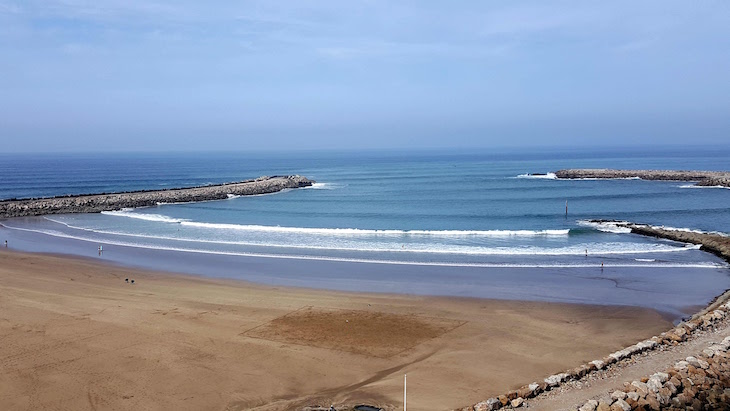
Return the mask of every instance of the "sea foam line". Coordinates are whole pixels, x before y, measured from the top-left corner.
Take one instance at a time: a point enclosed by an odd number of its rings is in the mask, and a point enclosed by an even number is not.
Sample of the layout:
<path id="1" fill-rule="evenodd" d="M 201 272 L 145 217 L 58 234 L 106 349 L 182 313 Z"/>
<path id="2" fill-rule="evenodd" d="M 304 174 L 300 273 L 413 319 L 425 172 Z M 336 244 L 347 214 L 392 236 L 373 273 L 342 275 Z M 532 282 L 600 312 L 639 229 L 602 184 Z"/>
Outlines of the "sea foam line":
<path id="1" fill-rule="evenodd" d="M 312 186 L 307 187 L 303 187 L 304 189 L 323 190 L 333 190 L 345 187 L 348 185 L 344 184 L 331 183 L 321 182 L 316 182 L 311 185 Z"/>
<path id="2" fill-rule="evenodd" d="M 224 223 L 212 223 L 198 222 L 170 217 L 159 214 L 150 214 L 136 213 L 125 210 L 118 211 L 106 211 L 101 213 L 106 215 L 131 218 L 168 223 L 176 223 L 186 226 L 208 229 L 216 229 L 263 232 L 296 233 L 345 236 L 354 235 L 402 236 L 406 235 L 427 236 L 475 236 L 498 237 L 527 236 L 564 236 L 569 234 L 569 229 L 523 230 L 408 230 L 386 229 L 330 228 L 321 228 L 251 225 L 247 225 Z"/>
<path id="3" fill-rule="evenodd" d="M 691 184 L 687 185 L 679 185 L 678 188 L 685 189 L 706 189 L 704 188 L 711 189 L 730 189 L 730 187 L 726 187 L 721 185 L 709 186 L 703 186 Z"/>
<path id="4" fill-rule="evenodd" d="M 284 259 L 340 262 L 372 264 L 400 265 L 423 266 L 456 267 L 493 268 L 602 268 L 597 264 L 522 264 L 500 263 L 466 263 L 444 262 L 424 262 L 366 259 L 320 256 L 288 255 L 242 252 L 233 252 L 213 250 L 204 250 L 162 246 L 150 247 L 146 245 L 116 241 L 103 240 L 103 243 L 118 246 L 166 251 L 233 256 Z M 707 268 L 712 269 L 727 268 L 727 265 L 716 263 L 656 263 L 652 264 L 616 263 L 604 264 L 603 268 Z M 15 227 L 10 227 L 0 222 L 0 226 L 15 230 L 38 233 L 55 237 L 71 239 L 87 242 L 98 243 L 98 240 L 88 239 L 50 230 L 37 230 Z"/>
<path id="5" fill-rule="evenodd" d="M 318 228 L 275 226 L 249 225 L 245 225 L 221 223 L 207 223 L 188 221 L 182 221 L 181 225 L 201 228 L 249 231 L 277 232 L 282 233 L 299 233 L 333 235 L 389 235 L 401 236 L 406 235 L 429 236 L 475 236 L 498 237 L 523 236 L 563 236 L 569 234 L 569 229 L 551 230 L 397 230 L 385 229 L 381 230 L 348 228 Z"/>
<path id="6" fill-rule="evenodd" d="M 121 209 L 123 210 L 111 211 L 102 211 L 101 214 L 113 216 L 119 216 L 148 221 L 162 222 L 169 223 L 181 223 L 188 220 L 174 218 L 167 216 L 159 214 L 133 213 L 131 209 Z M 48 219 L 55 222 L 58 221 Z"/>
<path id="7" fill-rule="evenodd" d="M 627 224 L 628 222 L 619 221 L 613 222 L 598 222 L 586 220 L 580 220 L 576 223 L 581 226 L 588 227 L 601 231 L 611 233 L 623 234 L 627 233 L 631 233 L 631 229 L 627 227 L 620 226 L 620 224 Z"/>
<path id="8" fill-rule="evenodd" d="M 555 173 L 549 172 L 550 173 L 542 174 L 529 174 L 529 173 L 517 175 L 516 178 L 533 179 L 549 179 L 553 180 L 557 179 L 557 177 Z"/>
<path id="9" fill-rule="evenodd" d="M 355 252 L 390 253 L 430 254 L 484 256 L 530 256 L 534 255 L 551 256 L 582 256 L 589 248 L 592 257 L 608 255 L 645 254 L 679 252 L 699 249 L 700 245 L 687 244 L 682 247 L 653 245 L 653 248 L 615 249 L 605 246 L 615 244 L 623 244 L 625 243 L 582 244 L 571 247 L 556 249 L 544 248 L 494 247 L 490 248 L 474 246 L 451 246 L 436 248 L 420 248 L 418 244 L 409 244 L 408 248 L 395 247 L 391 244 L 386 244 L 382 247 L 367 247 L 362 244 L 355 244 L 351 247 L 325 246 L 239 241 L 211 240 L 127 233 L 101 230 L 76 226 L 48 217 L 43 218 L 71 229 L 105 235 L 113 235 L 145 239 L 207 244 L 230 245 L 311 250 Z"/>

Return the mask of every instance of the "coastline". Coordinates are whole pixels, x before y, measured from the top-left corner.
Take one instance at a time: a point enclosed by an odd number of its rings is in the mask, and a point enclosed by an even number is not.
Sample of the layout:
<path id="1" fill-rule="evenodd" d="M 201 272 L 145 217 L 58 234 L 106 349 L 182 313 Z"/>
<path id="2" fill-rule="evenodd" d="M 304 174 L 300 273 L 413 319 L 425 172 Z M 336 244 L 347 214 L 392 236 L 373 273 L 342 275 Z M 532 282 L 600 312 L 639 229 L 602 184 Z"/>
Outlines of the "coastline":
<path id="1" fill-rule="evenodd" d="M 563 408 L 586 410 L 609 409 L 661 409 L 672 406 L 692 406 L 696 408 L 704 403 L 713 405 L 726 404 L 728 399 L 714 394 L 727 386 L 724 374 L 727 370 L 730 353 L 730 337 L 728 333 L 727 320 L 730 309 L 730 289 L 726 289 L 708 304 L 685 321 L 660 334 L 564 372 L 548 376 L 541 382 L 534 382 L 462 409 L 466 411 L 496 410 L 506 406 L 518 407 L 528 402 L 539 409 L 552 409 L 557 405 Z M 669 229 L 624 221 L 610 220 L 589 220 L 594 224 L 606 225 L 613 229 L 626 229 L 635 234 L 701 245 L 701 249 L 730 261 L 730 239 L 724 235 L 687 230 Z M 672 352 L 674 348 L 685 343 L 707 344 L 709 340 L 711 346 L 696 354 L 703 362 L 690 355 L 684 360 L 671 357 L 656 361 L 647 360 L 651 371 L 661 370 L 648 377 L 624 383 L 623 390 L 616 391 L 616 376 L 622 379 L 621 369 L 636 377 L 636 369 L 632 370 L 633 365 L 655 356 L 657 351 Z M 575 391 L 583 388 L 583 383 L 591 388 L 591 381 L 596 382 L 597 387 L 577 396 Z M 686 383 L 683 387 L 676 377 L 664 387 L 669 375 L 679 375 Z M 679 348 L 673 357 L 686 352 Z M 561 393 L 570 393 L 561 400 Z M 718 379 L 705 378 L 708 374 Z M 646 386 L 647 380 L 654 386 Z M 714 370 L 708 370 L 713 363 Z M 669 366 L 663 374 L 664 366 Z M 647 371 L 645 366 L 639 370 Z M 698 389 L 693 386 L 702 384 Z M 702 369 L 709 371 L 706 375 Z M 678 395 L 680 389 L 685 390 Z"/>
<path id="2" fill-rule="evenodd" d="M 225 278 L 272 286 L 282 286 L 339 291 L 357 291 L 428 296 L 446 296 L 526 301 L 642 306 L 658 310 L 676 323 L 704 306 L 717 295 L 716 290 L 730 288 L 726 267 L 718 264 L 720 260 L 696 249 L 687 250 L 673 257 L 676 261 L 690 259 L 703 264 L 661 264 L 651 267 L 613 265 L 609 256 L 580 257 L 581 265 L 575 266 L 453 266 L 404 264 L 385 264 L 351 261 L 287 258 L 260 256 L 196 253 L 184 251 L 142 248 L 51 236 L 47 234 L 10 229 L 0 226 L 0 238 L 9 239 L 10 248 L 22 251 L 74 255 L 134 268 L 184 273 L 209 278 Z M 98 244 L 104 244 L 104 255 L 98 255 Z"/>
<path id="3" fill-rule="evenodd" d="M 232 196 L 247 196 L 273 193 L 288 189 L 312 186 L 313 181 L 298 175 L 287 176 L 261 177 L 252 180 L 214 185 L 158 190 L 151 190 L 51 197 L 52 198 L 7 200 L 0 201 L 0 218 L 7 218 L 56 214 L 81 213 L 95 213 L 130 208 L 136 208 L 153 206 L 160 203 L 174 203 L 197 202 L 226 199 Z"/>
<path id="4" fill-rule="evenodd" d="M 0 403 L 9 408 L 63 403 L 76 409 L 90 409 L 96 406 L 130 409 L 143 405 L 153 408 L 202 409 L 299 409 L 309 405 L 338 404 L 340 409 L 363 403 L 390 409 L 401 407 L 402 373 L 409 373 L 409 404 L 424 409 L 450 409 L 485 398 L 563 368 L 574 366 L 666 329 L 671 324 L 654 310 L 630 307 L 344 292 L 258 285 L 238 281 L 204 278 L 116 266 L 93 260 L 66 256 L 24 253 L 2 249 L 0 253 L 2 331 L 5 336 L 1 350 L 5 371 L 0 376 Z M 310 323 L 319 331 L 324 323 L 342 325 L 320 332 L 295 326 Z M 51 382 L 70 374 L 75 376 L 61 385 Z M 98 373 L 111 367 L 116 371 L 100 379 Z M 304 314 L 293 325 L 285 319 Z M 124 282 L 125 277 L 137 280 L 134 285 Z M 427 328 L 432 334 L 418 334 Z"/>

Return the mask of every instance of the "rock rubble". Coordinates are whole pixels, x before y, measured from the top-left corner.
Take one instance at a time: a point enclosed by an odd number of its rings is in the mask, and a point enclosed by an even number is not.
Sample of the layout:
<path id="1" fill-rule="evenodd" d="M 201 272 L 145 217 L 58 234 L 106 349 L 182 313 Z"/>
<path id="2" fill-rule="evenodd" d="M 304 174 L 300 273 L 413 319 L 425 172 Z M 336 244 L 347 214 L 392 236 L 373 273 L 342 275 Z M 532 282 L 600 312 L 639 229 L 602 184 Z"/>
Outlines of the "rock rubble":
<path id="1" fill-rule="evenodd" d="M 152 206 L 161 203 L 173 203 L 207 201 L 224 199 L 234 196 L 241 196 L 273 193 L 288 189 L 311 186 L 314 182 L 304 177 L 297 175 L 284 176 L 262 177 L 256 179 L 233 183 L 187 188 L 103 194 L 81 195 L 36 199 L 14 200 L 0 201 L 0 218 L 6 218 L 68 213 L 95 213 L 114 210 Z"/>
<path id="2" fill-rule="evenodd" d="M 717 186 L 730 187 L 730 172 L 704 171 L 668 170 L 627 170 L 605 169 L 564 169 L 559 170 L 554 173 L 557 178 L 568 179 L 626 179 L 637 178 L 645 180 L 688 181 L 696 181 L 698 186 Z"/>
<path id="3" fill-rule="evenodd" d="M 624 390 L 612 392 L 609 399 L 591 400 L 578 407 L 578 411 L 623 410 L 725 410 L 730 409 L 730 337 L 726 337 L 722 342 L 710 346 L 697 357 L 692 356 L 680 361 L 664 372 L 657 372 L 641 380 L 625 384 Z"/>
<path id="4" fill-rule="evenodd" d="M 730 263 L 730 237 L 719 233 L 709 233 L 687 230 L 665 229 L 665 228 L 633 223 L 629 222 L 609 220 L 591 220 L 591 222 L 598 223 L 609 223 L 617 227 L 621 227 L 630 229 L 632 233 L 653 237 L 666 239 L 693 244 L 701 245 L 700 249 L 715 254 Z"/>
<path id="5" fill-rule="evenodd" d="M 723 408 L 693 408 L 698 402 L 702 406 L 707 405 L 730 404 L 730 336 L 721 343 L 712 345 L 696 356 L 677 363 L 672 369 L 655 373 L 641 381 L 627 382 L 624 390 L 611 393 L 609 399 L 589 400 L 576 409 L 582 411 L 648 410 L 702 409 L 725 409 Z M 712 329 L 721 321 L 727 321 L 730 302 L 720 305 L 720 308 L 695 317 L 689 321 L 681 323 L 672 329 L 659 335 L 612 353 L 599 360 L 595 360 L 564 372 L 548 376 L 541 382 L 535 382 L 504 394 L 461 409 L 459 411 L 487 411 L 518 408 L 526 404 L 529 399 L 558 388 L 564 383 L 571 381 L 577 381 L 590 374 L 607 368 L 612 364 L 629 359 L 640 353 L 678 344 L 689 339 L 693 333 Z"/>
<path id="6" fill-rule="evenodd" d="M 589 400 L 576 409 L 580 411 L 677 410 L 730 409 L 730 336 L 718 344 L 714 344 L 695 356 L 678 362 L 671 369 L 655 373 L 641 381 L 627 382 L 625 390 L 612 393 L 609 399 Z M 528 399 L 533 398 L 544 392 L 554 391 L 566 382 L 580 380 L 588 375 L 606 369 L 615 363 L 630 359 L 637 354 L 679 344 L 689 339 L 694 333 L 711 330 L 720 322 L 730 320 L 730 291 L 719 296 L 705 309 L 688 320 L 659 335 L 612 353 L 601 359 L 594 360 L 570 370 L 546 377 L 542 382 L 535 382 L 494 398 L 461 409 L 461 411 L 485 411 L 516 408 L 528 403 Z M 685 230 L 673 230 L 621 221 L 591 220 L 597 223 L 610 223 L 620 227 L 630 228 L 633 233 L 701 245 L 701 249 L 713 253 L 730 262 L 730 237 L 721 234 L 707 233 Z"/>

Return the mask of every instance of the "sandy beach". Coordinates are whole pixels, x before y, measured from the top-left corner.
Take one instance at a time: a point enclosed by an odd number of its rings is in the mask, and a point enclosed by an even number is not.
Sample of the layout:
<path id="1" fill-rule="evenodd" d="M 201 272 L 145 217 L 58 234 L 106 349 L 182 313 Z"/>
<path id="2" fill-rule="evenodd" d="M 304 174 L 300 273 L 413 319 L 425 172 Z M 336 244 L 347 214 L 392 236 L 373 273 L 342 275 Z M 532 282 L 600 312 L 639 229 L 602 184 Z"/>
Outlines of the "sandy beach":
<path id="1" fill-rule="evenodd" d="M 239 281 L 210 279 L 107 265 L 90 259 L 0 250 L 0 409 L 86 409 L 281 410 L 332 404 L 341 409 L 364 403 L 391 409 L 402 407 L 403 374 L 408 373 L 409 406 L 415 409 L 448 409 L 465 406 L 595 358 L 666 330 L 672 324 L 653 310 L 641 308 L 338 292 L 254 285 Z"/>

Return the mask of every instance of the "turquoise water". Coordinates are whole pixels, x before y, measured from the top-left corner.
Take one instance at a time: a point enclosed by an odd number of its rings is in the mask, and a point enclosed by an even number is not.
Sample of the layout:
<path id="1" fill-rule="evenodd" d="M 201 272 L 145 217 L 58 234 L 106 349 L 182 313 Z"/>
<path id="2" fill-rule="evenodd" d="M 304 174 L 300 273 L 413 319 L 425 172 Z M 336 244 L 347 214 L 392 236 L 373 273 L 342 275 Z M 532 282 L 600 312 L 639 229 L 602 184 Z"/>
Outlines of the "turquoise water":
<path id="1" fill-rule="evenodd" d="M 162 204 L 155 207 L 98 214 L 49 216 L 33 228 L 47 233 L 98 242 L 154 248 L 253 255 L 272 255 L 351 260 L 461 264 L 584 264 L 586 253 L 623 264 L 639 264 L 660 260 L 668 262 L 687 261 L 685 245 L 611 233 L 582 221 L 595 218 L 628 220 L 650 224 L 730 233 L 730 190 L 715 188 L 691 188 L 689 183 L 630 180 L 562 180 L 528 177 L 528 173 L 545 173 L 562 168 L 591 167 L 729 170 L 726 151 L 679 150 L 656 153 L 619 152 L 477 153 L 337 153 L 288 155 L 182 154 L 26 156 L 2 156 L 0 197 L 29 197 L 166 188 L 234 181 L 263 175 L 302 174 L 317 181 L 314 187 L 264 196 L 233 198 L 223 201 L 183 204 Z"/>
<path id="2" fill-rule="evenodd" d="M 266 195 L 197 203 L 165 204 L 132 210 L 0 220 L 0 236 L 10 239 L 11 246 L 31 251 L 57 252 L 104 258 L 124 264 L 267 283 L 350 290 L 651 306 L 678 316 L 689 306 L 705 304 L 730 286 L 727 264 L 693 246 L 635 235 L 585 223 L 589 219 L 615 219 L 680 228 L 730 233 L 730 189 L 691 187 L 691 183 L 632 180 L 566 180 L 530 177 L 528 173 L 546 173 L 564 168 L 623 168 L 729 170 L 730 151 L 711 148 L 651 151 L 586 151 L 476 152 L 249 154 L 222 153 L 34 156 L 30 155 L 0 155 L 0 198 L 17 198 L 167 188 L 236 181 L 266 175 L 300 174 L 318 181 L 313 187 Z M 104 245 L 105 255 L 97 256 L 97 245 Z"/>

